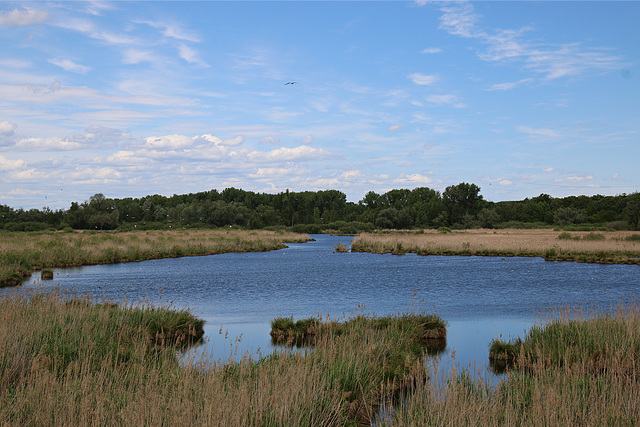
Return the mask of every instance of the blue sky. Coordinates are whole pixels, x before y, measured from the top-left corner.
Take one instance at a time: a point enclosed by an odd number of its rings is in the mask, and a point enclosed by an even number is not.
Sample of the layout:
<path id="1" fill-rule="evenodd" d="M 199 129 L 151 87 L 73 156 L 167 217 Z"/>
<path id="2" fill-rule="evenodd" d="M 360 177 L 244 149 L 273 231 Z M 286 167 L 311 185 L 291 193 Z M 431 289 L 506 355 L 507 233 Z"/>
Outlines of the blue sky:
<path id="1" fill-rule="evenodd" d="M 139 197 L 150 194 L 170 195 L 233 187 L 259 192 L 341 190 L 351 202 L 360 200 L 366 192 L 425 186 L 441 191 L 449 185 L 465 182 L 476 183 L 487 201 L 519 200 L 545 193 L 555 196 L 632 193 L 640 189 L 640 2 L 405 1 L 315 1 L 77 2 L 0 2 L 0 203 L 19 208 L 68 208 L 72 201 L 83 201 L 99 191 L 109 197 Z"/>

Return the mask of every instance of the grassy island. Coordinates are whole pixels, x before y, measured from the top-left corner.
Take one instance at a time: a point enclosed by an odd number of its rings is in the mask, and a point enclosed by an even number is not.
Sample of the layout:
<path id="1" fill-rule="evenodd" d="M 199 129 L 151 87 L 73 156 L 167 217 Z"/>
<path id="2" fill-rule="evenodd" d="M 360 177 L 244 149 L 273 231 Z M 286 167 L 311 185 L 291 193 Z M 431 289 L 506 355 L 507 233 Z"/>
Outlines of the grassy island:
<path id="1" fill-rule="evenodd" d="M 640 264 L 640 234 L 627 231 L 605 232 L 562 232 L 549 229 L 522 230 L 514 229 L 490 230 L 486 229 L 464 230 L 452 232 L 448 229 L 439 231 L 435 230 L 427 230 L 420 232 L 364 233 L 353 240 L 351 250 L 355 252 L 388 253 L 398 254 L 413 253 L 421 255 L 464 255 L 509 257 L 514 256 L 541 257 L 550 261 L 569 261 L 603 263 Z"/>
<path id="2" fill-rule="evenodd" d="M 0 232 L 0 287 L 19 285 L 31 272 L 45 268 L 66 267 L 124 262 L 141 261 L 152 259 L 215 254 L 230 252 L 254 252 L 286 248 L 285 242 L 298 243 L 309 241 L 309 236 L 304 234 L 276 231 L 255 230 L 249 231 L 232 229 L 218 230 L 191 230 L 116 232 Z"/>

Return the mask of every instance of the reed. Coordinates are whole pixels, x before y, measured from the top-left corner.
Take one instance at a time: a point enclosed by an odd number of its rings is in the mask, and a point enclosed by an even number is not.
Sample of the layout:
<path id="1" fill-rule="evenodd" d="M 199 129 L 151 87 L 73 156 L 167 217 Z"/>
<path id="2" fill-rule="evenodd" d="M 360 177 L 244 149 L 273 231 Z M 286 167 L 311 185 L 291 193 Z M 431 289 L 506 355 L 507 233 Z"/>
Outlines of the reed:
<path id="1" fill-rule="evenodd" d="M 619 305 L 613 313 L 602 313 L 594 310 L 570 309 L 566 308 L 552 312 L 545 323 L 532 329 L 525 339 L 517 339 L 507 343 L 495 341 L 493 346 L 500 351 L 510 351 L 515 347 L 516 362 L 497 385 L 490 384 L 482 373 L 453 370 L 447 373 L 435 372 L 433 376 L 443 378 L 437 386 L 432 382 L 427 385 L 419 384 L 408 393 L 402 406 L 388 404 L 395 412 L 393 426 L 426 425 L 509 425 L 635 425 L 640 416 L 640 314 L 637 300 Z"/>
<path id="2" fill-rule="evenodd" d="M 640 264 L 640 241 L 633 238 L 634 234 L 622 231 L 597 233 L 589 232 L 560 233 L 550 229 L 534 230 L 484 230 L 480 229 L 443 233 L 433 230 L 426 230 L 423 234 L 397 232 L 386 234 L 363 233 L 352 241 L 351 250 L 355 252 L 390 253 L 396 254 L 415 253 L 422 255 L 463 255 L 508 257 L 513 256 L 535 256 L 556 261 L 574 261 L 583 262 Z"/>
<path id="3" fill-rule="evenodd" d="M 46 233 L 0 232 L 0 286 L 16 286 L 33 271 L 48 268 L 149 260 L 150 259 L 216 254 L 228 252 L 250 252 L 274 250 L 286 247 L 285 242 L 295 243 L 309 241 L 309 235 L 274 231 L 249 231 L 235 230 L 190 230 L 119 232 L 76 232 L 72 233 L 54 232 Z"/>
<path id="4" fill-rule="evenodd" d="M 523 357 L 496 386 L 471 368 L 443 371 L 435 359 L 426 358 L 420 346 L 414 346 L 428 321 L 416 313 L 379 318 L 360 315 L 341 321 L 317 319 L 322 330 L 312 352 L 278 352 L 257 360 L 244 359 L 239 362 L 213 360 L 205 355 L 180 363 L 176 353 L 176 341 L 157 340 L 158 332 L 180 328 L 187 335 L 198 329 L 199 322 L 187 313 L 189 327 L 175 311 L 142 305 L 113 304 L 59 293 L 33 293 L 12 293 L 0 300 L 0 417 L 6 425 L 217 425 L 240 426 L 251 425 L 332 426 L 358 425 L 376 420 L 377 425 L 411 426 L 416 425 L 634 425 L 640 417 L 640 306 L 634 301 L 621 306 L 613 313 L 564 309 L 554 313 L 524 339 L 532 350 L 519 350 Z M 392 418 L 378 417 L 381 406 L 391 411 Z"/>
<path id="5" fill-rule="evenodd" d="M 346 253 L 349 252 L 349 247 L 346 245 L 342 243 L 338 243 L 334 248 L 334 252 L 342 253 Z"/>
<path id="6" fill-rule="evenodd" d="M 186 313 L 168 309 L 99 303 L 87 297 L 73 297 L 58 293 L 43 294 L 35 293 L 14 293 L 0 300 L 0 349 L 0 418 L 10 425 L 121 425 L 125 423 L 185 425 L 320 425 L 333 426 L 354 425 L 374 419 L 381 400 L 411 383 L 427 381 L 421 342 L 425 326 L 432 317 L 420 315 L 378 319 L 361 316 L 342 322 L 327 320 L 312 352 L 301 353 L 278 352 L 258 360 L 244 359 L 240 362 L 212 360 L 206 355 L 180 365 L 175 349 L 178 341 L 163 339 L 168 336 L 183 335 L 198 340 L 201 322 Z"/>

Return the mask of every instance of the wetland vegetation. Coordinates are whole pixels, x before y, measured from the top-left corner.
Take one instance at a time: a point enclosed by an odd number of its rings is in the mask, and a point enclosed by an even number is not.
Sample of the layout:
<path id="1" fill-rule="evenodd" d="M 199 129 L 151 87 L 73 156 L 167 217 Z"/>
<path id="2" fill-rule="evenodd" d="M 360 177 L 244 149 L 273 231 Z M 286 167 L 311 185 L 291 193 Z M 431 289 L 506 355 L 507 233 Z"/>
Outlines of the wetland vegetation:
<path id="1" fill-rule="evenodd" d="M 163 258 L 217 254 L 231 252 L 250 252 L 274 250 L 286 247 L 285 242 L 293 243 L 309 241 L 309 235 L 282 231 L 251 230 L 247 231 L 233 229 L 219 230 L 192 230 L 166 230 L 123 232 L 0 232 L 0 286 L 16 286 L 33 271 L 51 268 L 138 261 Z"/>
<path id="2" fill-rule="evenodd" d="M 358 315 L 341 321 L 314 319 L 316 332 L 313 352 L 277 352 L 256 360 L 227 361 L 213 360 L 202 355 L 181 365 L 175 347 L 200 339 L 202 322 L 188 312 L 137 304 L 112 304 L 74 295 L 15 292 L 0 299 L 0 417 L 10 425 L 40 424 L 59 425 L 185 424 L 216 425 L 317 425 L 336 426 L 368 424 L 375 419 L 379 425 L 511 425 L 534 424 L 557 425 L 633 425 L 640 415 L 638 374 L 640 365 L 640 311 L 636 301 L 621 306 L 613 313 L 562 311 L 553 313 L 546 323 L 532 329 L 519 347 L 515 363 L 495 385 L 469 367 L 443 372 L 436 359 L 428 357 L 424 344 L 425 325 L 436 319 L 422 313 L 382 317 Z"/>
<path id="3" fill-rule="evenodd" d="M 612 312 L 566 308 L 552 312 L 544 323 L 532 328 L 524 339 L 518 338 L 506 342 L 497 338 L 491 345 L 493 355 L 499 359 L 511 361 L 506 374 L 496 385 L 474 379 L 471 371 L 451 372 L 442 383 L 440 389 L 420 384 L 412 390 L 404 404 L 396 408 L 393 425 L 399 426 L 424 425 L 635 425 L 640 416 L 640 383 L 638 379 L 640 364 L 640 311 L 636 300 L 620 305 Z"/>
<path id="4" fill-rule="evenodd" d="M 640 241 L 637 233 L 627 231 L 607 232 L 560 232 L 548 229 L 529 230 L 519 229 L 495 230 L 478 229 L 450 232 L 441 232 L 427 229 L 423 232 L 364 233 L 353 240 L 351 250 L 355 252 L 390 253 L 396 254 L 413 253 L 421 255 L 464 255 L 509 257 L 513 256 L 540 257 L 550 261 L 567 261 L 628 264 L 640 264 Z"/>

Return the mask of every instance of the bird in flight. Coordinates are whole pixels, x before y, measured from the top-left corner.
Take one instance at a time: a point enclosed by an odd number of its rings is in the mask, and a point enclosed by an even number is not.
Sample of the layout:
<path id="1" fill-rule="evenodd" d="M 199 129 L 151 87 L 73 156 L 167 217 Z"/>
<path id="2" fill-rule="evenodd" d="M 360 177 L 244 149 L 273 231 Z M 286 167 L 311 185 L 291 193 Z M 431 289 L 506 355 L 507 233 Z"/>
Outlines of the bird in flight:
<path id="1" fill-rule="evenodd" d="M 285 83 L 285 85 L 291 85 L 296 84 L 298 83 L 294 81 L 290 81 L 290 82 Z"/>

